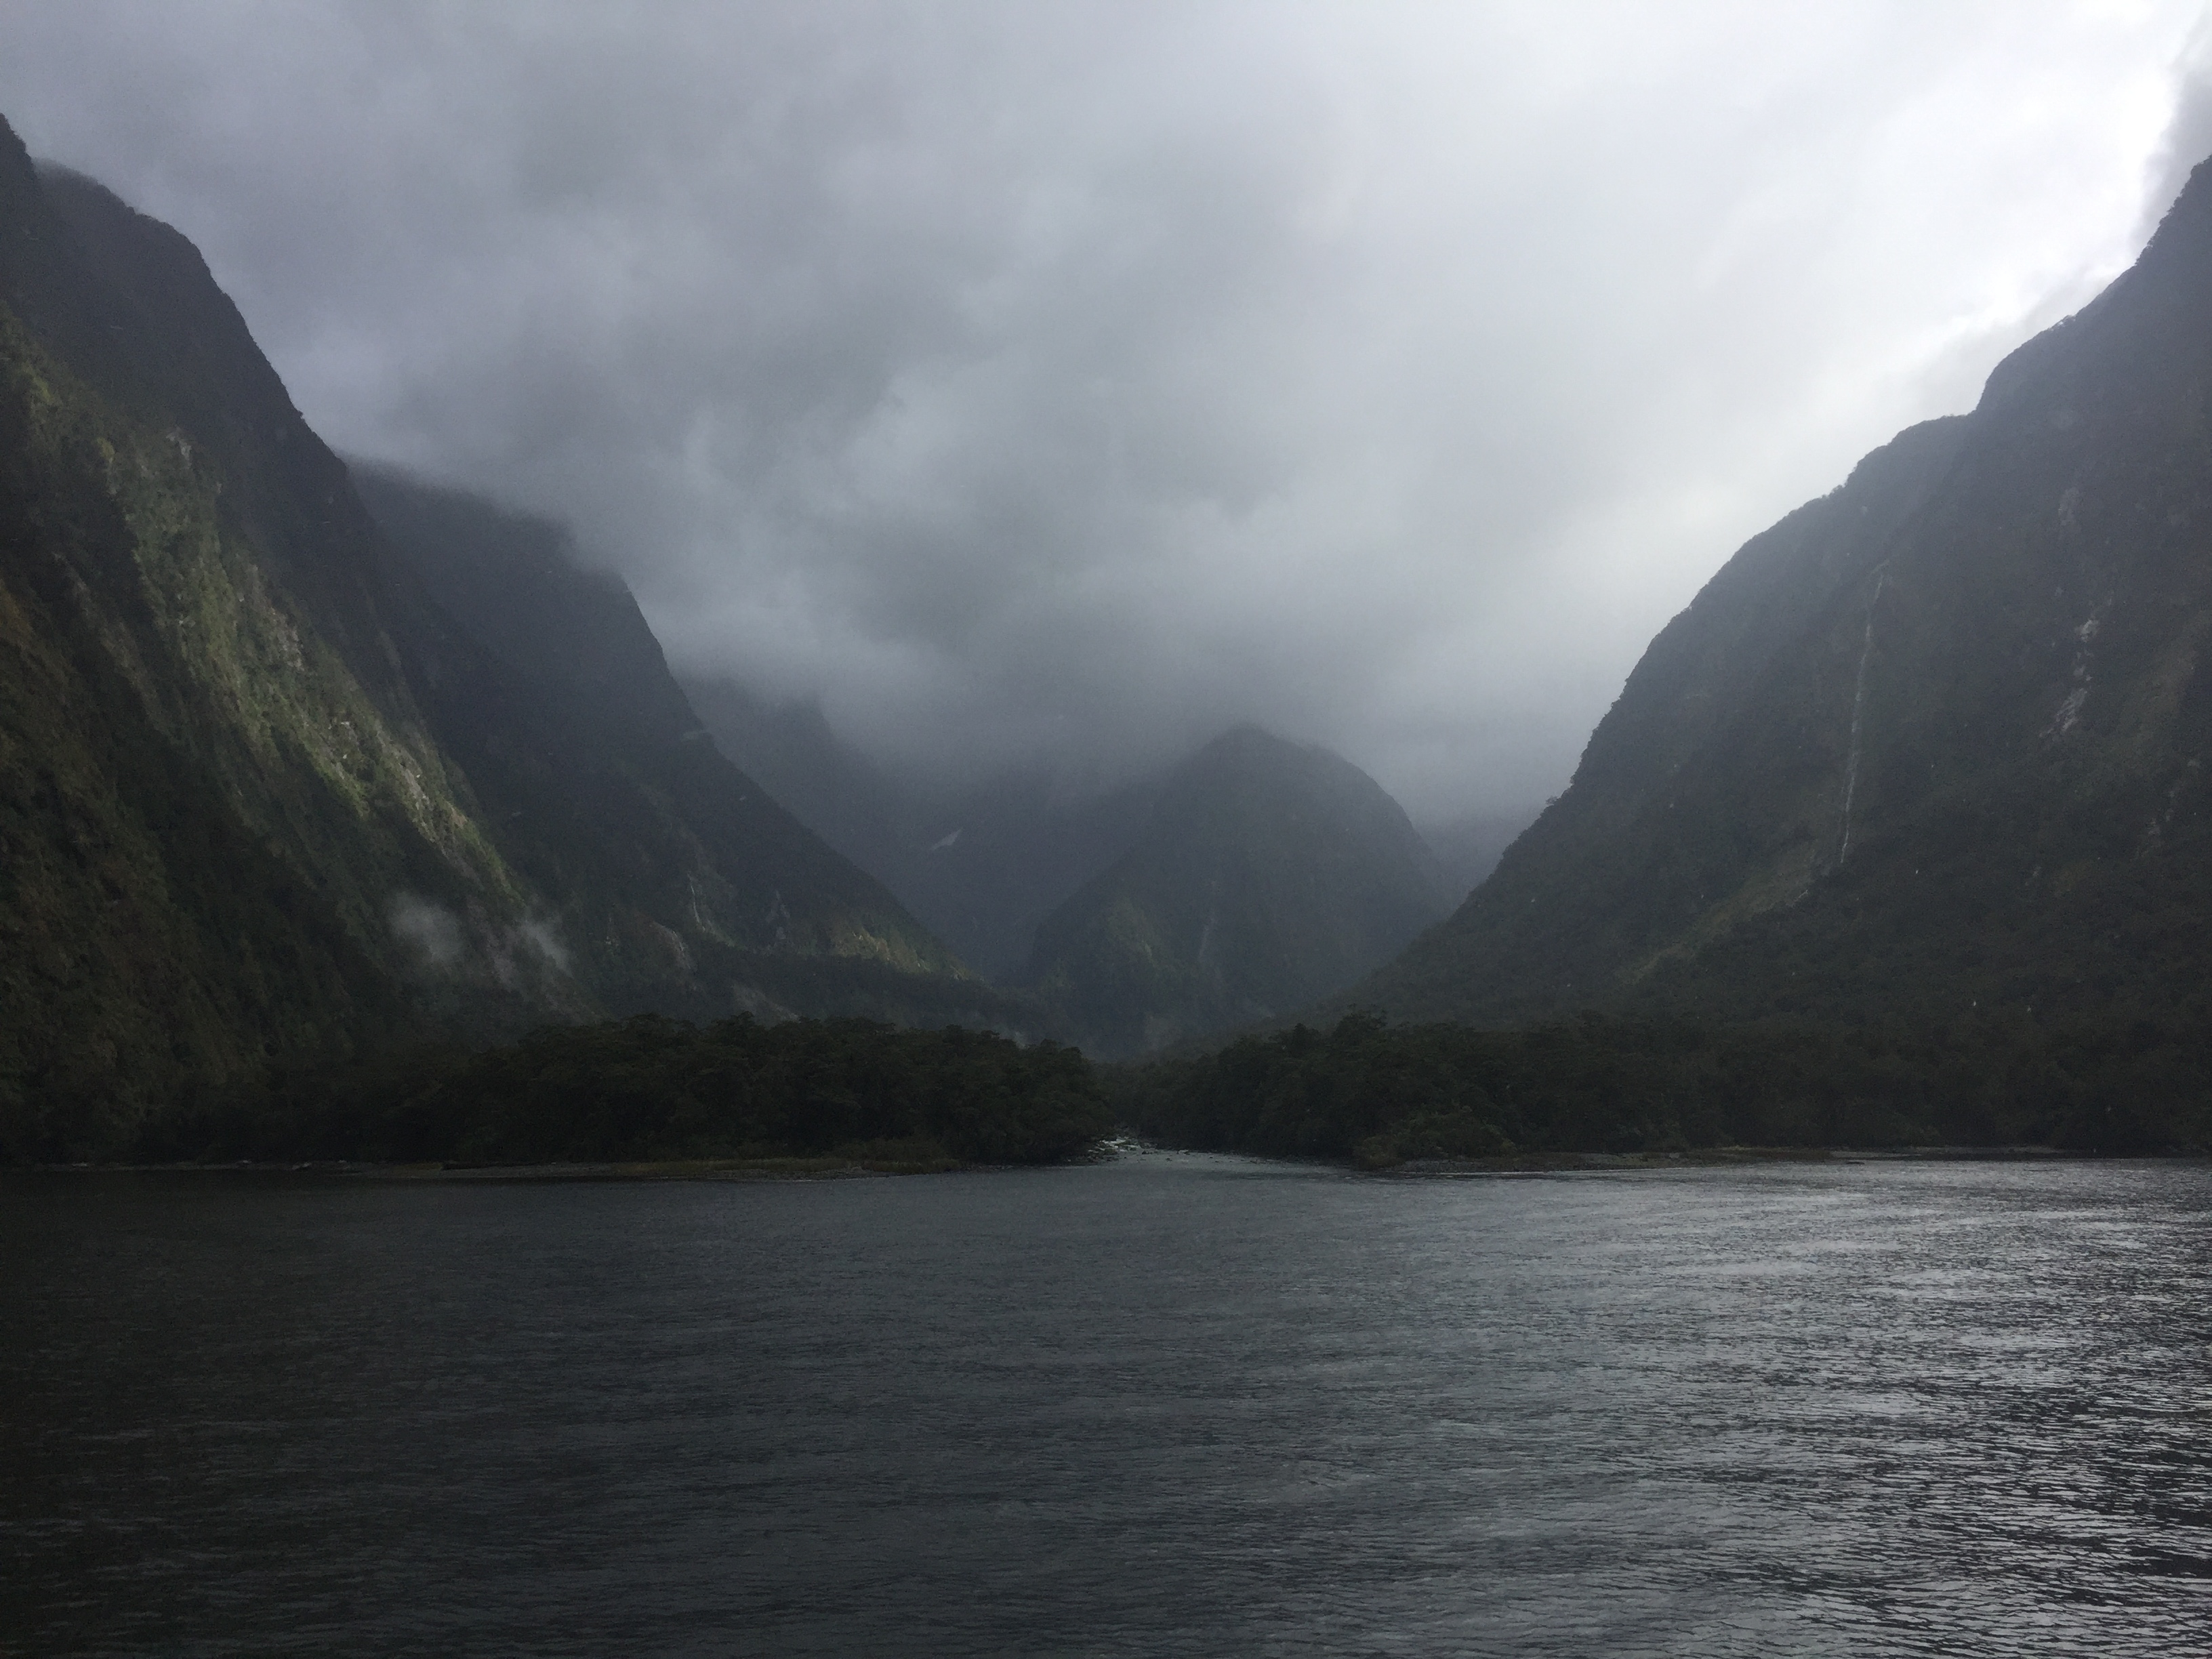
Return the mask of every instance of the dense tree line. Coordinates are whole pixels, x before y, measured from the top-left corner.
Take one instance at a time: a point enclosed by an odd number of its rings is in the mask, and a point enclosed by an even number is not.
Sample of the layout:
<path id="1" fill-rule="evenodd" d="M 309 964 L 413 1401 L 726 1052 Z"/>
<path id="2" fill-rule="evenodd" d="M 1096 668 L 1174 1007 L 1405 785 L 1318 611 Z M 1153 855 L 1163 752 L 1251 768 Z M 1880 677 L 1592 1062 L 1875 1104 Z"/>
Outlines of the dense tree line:
<path id="1" fill-rule="evenodd" d="M 1334 1025 L 1245 1036 L 1212 1054 L 1097 1068 L 1077 1049 L 954 1027 L 918 1031 L 855 1018 L 763 1024 L 744 1015 L 701 1027 L 659 1016 L 541 1030 L 502 1048 L 416 1047 L 342 1068 L 275 1069 L 257 1085 L 185 1097 L 135 1149 L 147 1159 L 343 1159 L 486 1165 L 547 1162 L 840 1158 L 909 1168 L 1048 1162 L 1080 1155 L 1117 1125 L 1173 1146 L 1394 1165 L 1409 1161 L 1680 1152 L 1725 1145 L 1784 1147 L 2033 1144 L 2114 1153 L 2203 1151 L 2212 1145 L 2212 1022 L 2115 1016 L 2039 1024 L 2013 1012 L 1952 1020 L 1844 1025 L 1781 1021 L 1717 1025 L 1597 1015 L 1504 1030 L 1443 1024 L 1396 1026 L 1358 1012 Z"/>
<path id="2" fill-rule="evenodd" d="M 2212 1138 L 2212 1028 L 2200 1022 L 2108 1018 L 2039 1024 L 2012 1013 L 1941 1023 L 1831 1025 L 1778 1022 L 1724 1026 L 1598 1017 L 1504 1030 L 1442 1024 L 1392 1027 L 1375 1015 L 1355 1012 L 1326 1031 L 1304 1027 L 1237 1040 L 1215 1054 L 1124 1067 L 1113 1079 L 1118 1115 L 1142 1133 L 1173 1145 L 1392 1164 L 1408 1160 L 1593 1152 L 1668 1152 L 1725 1144 L 1768 1146 L 2045 1145 L 2114 1153 L 2204 1149 Z"/>
<path id="3" fill-rule="evenodd" d="M 332 1158 L 482 1164 L 847 1156 L 924 1167 L 960 1162 L 1039 1164 L 1079 1155 L 1111 1128 L 1111 1112 L 1092 1069 L 1079 1051 L 1046 1042 L 1025 1047 L 994 1034 L 953 1027 L 908 1030 L 856 1018 L 762 1024 L 744 1014 L 702 1027 L 652 1014 L 619 1022 L 542 1029 L 510 1045 L 473 1052 L 459 1048 L 422 1047 L 348 1071 L 275 1073 L 262 1086 L 181 1111 L 143 1148 L 148 1156 L 176 1158 Z"/>

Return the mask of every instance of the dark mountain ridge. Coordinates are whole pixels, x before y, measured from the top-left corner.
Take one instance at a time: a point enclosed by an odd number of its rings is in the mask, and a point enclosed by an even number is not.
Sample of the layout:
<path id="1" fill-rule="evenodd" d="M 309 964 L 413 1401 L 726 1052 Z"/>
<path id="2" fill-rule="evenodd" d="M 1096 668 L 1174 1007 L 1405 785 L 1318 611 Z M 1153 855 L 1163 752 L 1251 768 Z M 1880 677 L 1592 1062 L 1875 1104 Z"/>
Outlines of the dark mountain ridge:
<path id="1" fill-rule="evenodd" d="M 1168 775 L 1133 845 L 1043 920 L 1024 978 L 1060 1021 L 1096 1053 L 1123 1055 L 1286 1012 L 1351 982 L 1397 950 L 1448 904 L 1446 883 L 1432 854 L 1395 801 L 1360 769 L 1321 747 L 1299 745 L 1247 726 L 1209 743 Z"/>
<path id="2" fill-rule="evenodd" d="M 728 679 L 693 679 L 684 688 L 718 745 L 804 823 L 848 859 L 881 880 L 910 910 L 979 972 L 1002 984 L 1019 976 L 1042 918 L 1135 842 L 1160 788 L 1160 777 L 1148 776 L 1106 790 L 1071 792 L 1044 766 L 1017 767 L 967 786 L 936 790 L 890 775 L 840 738 L 815 703 L 767 699 Z"/>
<path id="3" fill-rule="evenodd" d="M 836 958 L 854 970 L 866 963 L 914 980 L 968 980 L 959 963 L 878 884 L 827 847 L 716 750 L 665 665 L 659 646 L 619 579 L 581 566 L 560 528 L 375 466 L 361 469 L 356 488 L 386 538 L 437 604 L 494 662 L 492 672 L 440 673 L 430 699 L 440 735 L 460 759 L 521 868 L 544 890 L 568 893 L 601 1000 L 610 1009 L 699 1014 L 820 1006 L 818 975 L 787 995 L 792 958 Z M 904 988 L 917 1009 L 980 1017 L 1005 1010 L 972 981 L 947 1004 L 939 986 Z M 854 1012 L 889 982 L 873 975 Z"/>
<path id="4" fill-rule="evenodd" d="M 2199 167 L 2132 270 L 2085 310 L 2017 349 L 1994 371 L 1973 413 L 1911 428 L 1863 461 L 1844 485 L 1751 540 L 1655 641 L 1588 744 L 1572 783 L 1459 910 L 1347 998 L 1407 1018 L 1511 1022 L 1590 1005 L 1735 1018 L 1778 1014 L 1835 1019 L 2000 1009 L 2045 1017 L 2072 1009 L 2194 1010 L 2205 997 L 2211 842 L 2212 667 L 2203 658 L 2212 614 L 2212 171 Z"/>
<path id="5" fill-rule="evenodd" d="M 690 677 L 683 688 L 719 747 L 800 820 L 852 861 L 883 881 L 915 915 L 994 983 L 1015 983 L 1027 973 L 1039 924 L 1138 842 L 1175 768 L 1170 766 L 1107 788 L 1074 788 L 1043 764 L 1015 767 L 973 784 L 938 790 L 891 774 L 840 738 L 815 702 L 766 697 L 726 677 Z M 1447 892 L 1462 898 L 1484 878 L 1536 815 L 1531 811 L 1477 813 L 1417 827 L 1438 865 Z"/>
<path id="6" fill-rule="evenodd" d="M 58 1155 L 109 1149 L 195 1090 L 234 1084 L 274 1055 L 357 1052 L 437 1018 L 478 1032 L 639 1007 L 725 1014 L 735 1007 L 974 1018 L 1006 1011 L 877 884 L 822 845 L 704 742 L 626 594 L 492 514 L 385 478 L 377 486 L 403 537 L 379 527 L 341 463 L 309 430 L 189 241 L 74 173 L 38 171 L 0 123 L 0 1152 Z"/>

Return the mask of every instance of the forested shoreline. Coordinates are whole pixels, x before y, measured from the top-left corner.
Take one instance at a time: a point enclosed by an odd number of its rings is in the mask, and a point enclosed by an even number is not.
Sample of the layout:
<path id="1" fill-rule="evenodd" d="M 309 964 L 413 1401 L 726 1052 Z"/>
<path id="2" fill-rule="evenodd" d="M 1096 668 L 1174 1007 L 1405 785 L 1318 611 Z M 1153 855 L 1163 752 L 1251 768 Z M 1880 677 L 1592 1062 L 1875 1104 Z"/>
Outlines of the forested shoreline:
<path id="1" fill-rule="evenodd" d="M 566 1163 L 825 1160 L 907 1170 L 1054 1163 L 1085 1157 L 1117 1130 L 1165 1146 L 1347 1162 L 1374 1170 L 1435 1160 L 1509 1164 L 1590 1153 L 1686 1153 L 1731 1146 L 1784 1149 L 2033 1146 L 2089 1154 L 2202 1153 L 2212 1146 L 2212 1025 L 2193 1020 L 2080 1019 L 2043 1026 L 2010 1015 L 1848 1027 L 1786 1023 L 1720 1026 L 1598 1016 L 1513 1029 L 1390 1023 L 1358 1012 L 1322 1030 L 1300 1024 L 1194 1055 L 1102 1066 L 1073 1048 L 952 1026 L 921 1031 L 860 1018 L 760 1022 L 745 1014 L 701 1026 L 659 1016 L 541 1029 L 502 1047 L 418 1044 L 356 1066 L 272 1066 L 257 1083 L 188 1096 L 127 1146 L 16 1145 L 0 1151 L 11 1162 L 240 1163 L 337 1161 L 487 1167 Z"/>
<path id="2" fill-rule="evenodd" d="M 1243 1037 L 1212 1054 L 1121 1068 L 1114 1090 L 1117 1113 L 1137 1132 L 1170 1145 L 1392 1165 L 1410 1160 L 1499 1158 L 1593 1152 L 1669 1152 L 1729 1145 L 1785 1147 L 2039 1145 L 2089 1153 L 2201 1152 L 2212 1139 L 2212 1026 L 2199 1019 L 2107 1017 L 2040 1024 L 2015 1014 L 1846 1026 L 1786 1022 L 1717 1025 L 1586 1014 L 1571 1020 L 1498 1030 L 1449 1024 L 1391 1025 L 1374 1013 L 1352 1012 L 1326 1031 L 1305 1026 Z"/>
<path id="3" fill-rule="evenodd" d="M 133 1154 L 161 1161 L 354 1161 L 486 1166 L 623 1160 L 842 1158 L 915 1168 L 1048 1163 L 1079 1155 L 1112 1130 L 1112 1115 L 1092 1066 L 1077 1050 L 1047 1042 L 1024 1047 L 1002 1036 L 953 1026 L 925 1031 L 860 1018 L 795 1019 L 767 1024 L 743 1014 L 702 1026 L 649 1013 L 622 1021 L 543 1028 L 511 1044 L 475 1050 L 453 1044 L 419 1045 L 356 1068 L 276 1069 L 257 1086 L 194 1103 L 155 1127 Z"/>

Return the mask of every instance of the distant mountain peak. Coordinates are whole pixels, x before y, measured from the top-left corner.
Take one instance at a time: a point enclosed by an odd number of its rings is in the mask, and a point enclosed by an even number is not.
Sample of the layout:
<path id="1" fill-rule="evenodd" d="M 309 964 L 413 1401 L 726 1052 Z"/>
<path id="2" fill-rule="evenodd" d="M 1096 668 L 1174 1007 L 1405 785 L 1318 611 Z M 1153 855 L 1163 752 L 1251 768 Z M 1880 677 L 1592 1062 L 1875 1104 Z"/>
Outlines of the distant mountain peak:
<path id="1" fill-rule="evenodd" d="M 1254 726 L 1242 726 L 1213 739 L 1172 769 L 1135 844 L 1040 924 L 1027 977 L 1062 1021 L 1102 1053 L 1128 1053 L 1289 1011 L 1344 985 L 1382 960 L 1444 911 L 1447 888 L 1432 854 L 1392 799 L 1358 769 L 1321 746 L 1293 744 Z"/>

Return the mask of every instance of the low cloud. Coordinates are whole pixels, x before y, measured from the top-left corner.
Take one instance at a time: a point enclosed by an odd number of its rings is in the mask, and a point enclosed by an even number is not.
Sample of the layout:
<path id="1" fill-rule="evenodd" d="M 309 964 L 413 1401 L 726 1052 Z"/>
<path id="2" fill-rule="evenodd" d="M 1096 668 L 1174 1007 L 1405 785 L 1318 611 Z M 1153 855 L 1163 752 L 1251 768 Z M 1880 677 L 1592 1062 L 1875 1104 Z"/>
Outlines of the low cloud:
<path id="1" fill-rule="evenodd" d="M 37 151 L 91 172 L 198 241 L 317 428 L 331 440 L 561 517 L 628 576 L 678 665 L 822 702 L 835 724 L 886 760 L 957 774 L 1037 754 L 1102 781 L 1248 719 L 1340 748 L 1428 817 L 1553 793 L 1647 638 L 1747 534 L 1840 480 L 1858 455 L 1911 421 L 1968 406 L 1996 357 L 2124 266 L 2183 149 L 2212 143 L 2188 81 L 2195 6 L 1391 7 L 1242 3 L 483 5 L 82 4 L 12 14 L 0 105 Z"/>
<path id="2" fill-rule="evenodd" d="M 549 919 L 534 919 L 523 921 L 514 931 L 517 945 L 563 973 L 569 971 L 572 959 L 570 951 L 560 936 L 557 923 Z"/>
<path id="3" fill-rule="evenodd" d="M 417 952 L 425 966 L 445 973 L 459 968 L 466 952 L 465 937 L 459 917 L 448 908 L 411 893 L 400 893 L 392 899 L 388 914 L 394 935 Z"/>
<path id="4" fill-rule="evenodd" d="M 387 915 L 394 935 L 414 951 L 422 969 L 438 976 L 487 981 L 507 991 L 539 981 L 548 969 L 566 975 L 573 960 L 555 919 L 532 916 L 514 924 L 495 923 L 472 906 L 466 915 L 418 894 L 401 890 L 392 897 Z"/>

